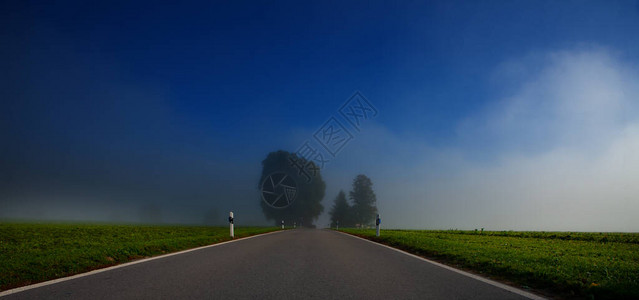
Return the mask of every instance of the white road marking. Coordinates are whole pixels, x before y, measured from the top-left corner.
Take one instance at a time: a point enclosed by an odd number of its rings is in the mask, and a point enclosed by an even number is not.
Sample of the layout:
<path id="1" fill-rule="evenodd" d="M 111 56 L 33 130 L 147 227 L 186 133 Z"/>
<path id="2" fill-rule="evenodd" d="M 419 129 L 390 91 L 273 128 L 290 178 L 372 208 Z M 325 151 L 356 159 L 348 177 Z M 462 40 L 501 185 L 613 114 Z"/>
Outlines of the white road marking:
<path id="1" fill-rule="evenodd" d="M 522 296 L 530 299 L 539 300 L 547 300 L 545 298 L 523 290 L 504 284 L 467 272 L 433 261 L 411 253 L 395 248 L 389 246 L 384 244 L 375 242 L 361 237 L 338 231 L 335 231 L 342 234 L 368 242 L 379 246 L 387 248 L 392 250 L 412 257 L 435 265 L 457 273 L 480 281 L 511 292 Z"/>
<path id="2" fill-rule="evenodd" d="M 285 230 L 279 230 L 277 231 L 269 232 L 236 239 L 231 240 L 210 245 L 203 246 L 172 253 L 152 257 L 133 261 L 109 267 L 95 270 L 79 274 L 47 281 L 39 283 L 16 288 L 0 292 L 0 297 L 6 296 L 12 294 L 21 292 L 32 289 L 54 284 L 83 277 L 92 275 L 128 266 L 177 255 L 222 245 L 234 242 L 281 232 Z"/>

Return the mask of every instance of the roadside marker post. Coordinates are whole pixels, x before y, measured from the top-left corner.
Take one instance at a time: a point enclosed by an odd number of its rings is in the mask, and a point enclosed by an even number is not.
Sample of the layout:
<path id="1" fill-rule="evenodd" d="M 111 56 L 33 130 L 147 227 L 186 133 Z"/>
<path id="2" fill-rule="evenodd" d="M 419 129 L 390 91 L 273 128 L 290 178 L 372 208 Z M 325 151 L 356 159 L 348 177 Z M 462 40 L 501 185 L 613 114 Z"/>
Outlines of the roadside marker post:
<path id="1" fill-rule="evenodd" d="M 284 220 L 282 220 L 281 223 L 281 229 L 284 229 Z"/>
<path id="2" fill-rule="evenodd" d="M 234 216 L 233 212 L 230 212 L 228 220 L 229 221 L 230 231 L 230 237 L 233 238 L 234 238 Z"/>
<path id="3" fill-rule="evenodd" d="M 381 221 L 380 216 L 381 215 L 377 214 L 376 219 L 376 236 L 379 237 L 380 235 L 380 227 Z"/>
<path id="4" fill-rule="evenodd" d="M 339 221 L 336 221 L 336 230 L 339 230 Z"/>

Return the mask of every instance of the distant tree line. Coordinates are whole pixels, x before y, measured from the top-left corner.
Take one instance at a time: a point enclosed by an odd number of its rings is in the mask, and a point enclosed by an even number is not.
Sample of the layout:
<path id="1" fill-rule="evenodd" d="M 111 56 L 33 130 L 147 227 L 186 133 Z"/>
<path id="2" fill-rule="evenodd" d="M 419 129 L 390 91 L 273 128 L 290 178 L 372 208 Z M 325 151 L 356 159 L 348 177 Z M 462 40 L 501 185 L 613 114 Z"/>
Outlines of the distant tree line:
<path id="1" fill-rule="evenodd" d="M 348 200 L 344 191 L 340 191 L 334 201 L 333 206 L 329 212 L 331 220 L 331 227 L 335 227 L 338 223 L 340 227 L 345 227 L 366 226 L 374 224 L 375 218 L 377 213 L 376 200 L 376 196 L 372 188 L 373 184 L 371 180 L 366 175 L 360 174 L 353 181 L 353 189 L 349 193 Z"/>
<path id="2" fill-rule="evenodd" d="M 314 223 L 322 212 L 324 208 L 321 202 L 324 197 L 326 185 L 319 170 L 313 162 L 306 161 L 295 154 L 281 150 L 270 152 L 262 162 L 262 171 L 258 185 L 258 189 L 262 189 L 265 178 L 275 173 L 284 173 L 291 177 L 297 185 L 295 199 L 290 205 L 282 208 L 273 207 L 260 198 L 260 205 L 267 220 L 272 221 L 277 227 L 283 220 L 287 227 L 294 223 L 306 227 L 315 227 Z M 373 183 L 366 175 L 360 174 L 353 179 L 352 189 L 347 196 L 343 190 L 339 192 L 330 211 L 331 226 L 339 225 L 344 227 L 365 226 L 374 224 L 376 213 L 377 215 L 376 196 L 372 189 Z M 303 160 L 303 165 L 309 164 L 309 169 L 316 169 L 311 180 L 303 175 L 290 161 Z"/>

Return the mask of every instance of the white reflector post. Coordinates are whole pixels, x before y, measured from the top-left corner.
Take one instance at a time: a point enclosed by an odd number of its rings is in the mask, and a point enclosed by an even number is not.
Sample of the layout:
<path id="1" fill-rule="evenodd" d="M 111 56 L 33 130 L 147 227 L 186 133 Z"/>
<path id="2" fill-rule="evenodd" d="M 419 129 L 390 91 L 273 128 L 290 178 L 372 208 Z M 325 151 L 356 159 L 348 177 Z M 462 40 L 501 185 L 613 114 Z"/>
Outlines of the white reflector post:
<path id="1" fill-rule="evenodd" d="M 376 219 L 376 236 L 380 237 L 380 227 L 381 221 L 380 216 L 381 215 L 377 214 Z"/>
<path id="2" fill-rule="evenodd" d="M 230 235 L 231 238 L 234 238 L 234 216 L 233 212 L 230 212 L 229 217 Z"/>

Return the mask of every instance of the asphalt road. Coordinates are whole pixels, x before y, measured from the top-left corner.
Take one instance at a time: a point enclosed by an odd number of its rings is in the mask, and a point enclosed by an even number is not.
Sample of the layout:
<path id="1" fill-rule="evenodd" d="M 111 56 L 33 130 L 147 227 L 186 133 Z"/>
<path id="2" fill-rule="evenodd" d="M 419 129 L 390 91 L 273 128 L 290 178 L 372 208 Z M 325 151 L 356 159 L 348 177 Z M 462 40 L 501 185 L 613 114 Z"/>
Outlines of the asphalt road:
<path id="1" fill-rule="evenodd" d="M 302 230 L 298 229 L 275 233 L 140 263 L 7 295 L 3 300 L 7 299 L 303 299 L 307 298 L 324 299 L 527 299 L 520 295 L 385 247 L 329 230 Z"/>

